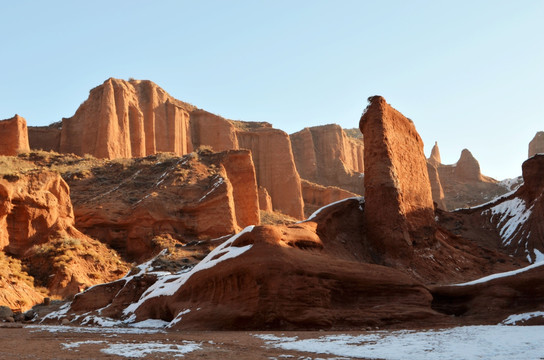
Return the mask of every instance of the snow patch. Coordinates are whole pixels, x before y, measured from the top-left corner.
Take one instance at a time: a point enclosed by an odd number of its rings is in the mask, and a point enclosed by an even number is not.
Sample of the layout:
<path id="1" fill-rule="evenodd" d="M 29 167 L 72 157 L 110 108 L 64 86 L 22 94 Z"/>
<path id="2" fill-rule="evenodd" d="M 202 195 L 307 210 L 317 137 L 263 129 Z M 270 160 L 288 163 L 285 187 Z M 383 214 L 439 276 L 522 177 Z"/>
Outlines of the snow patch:
<path id="1" fill-rule="evenodd" d="M 118 327 L 109 327 L 87 326 L 77 326 L 43 325 L 26 325 L 25 328 L 33 329 L 30 332 L 44 332 L 46 331 L 52 333 L 79 333 L 102 334 L 150 334 L 165 333 L 165 331 L 161 329 L 140 328 Z"/>
<path id="2" fill-rule="evenodd" d="M 316 217 L 321 211 L 325 209 L 341 203 L 346 201 L 355 200 L 359 201 L 360 206 L 359 207 L 360 210 L 363 210 L 362 206 L 364 203 L 364 197 L 352 197 L 340 200 L 333 202 L 320 208 L 313 213 L 305 220 L 297 222 L 297 223 L 301 223 L 305 222 L 310 221 Z"/>
<path id="3" fill-rule="evenodd" d="M 128 325 L 129 327 L 138 328 L 164 328 L 169 324 L 167 321 L 156 319 L 148 319 L 146 320 L 134 323 Z"/>
<path id="4" fill-rule="evenodd" d="M 500 230 L 500 235 L 504 246 L 510 245 L 511 242 L 514 237 L 521 229 L 524 224 L 532 213 L 532 207 L 527 209 L 525 201 L 519 198 L 513 198 L 513 199 L 505 201 L 483 212 L 483 214 L 491 212 L 491 221 L 495 216 L 499 217 L 497 226 Z"/>
<path id="5" fill-rule="evenodd" d="M 483 283 L 496 279 L 506 277 L 513 276 L 527 271 L 544 265 L 544 262 L 538 262 L 523 268 L 515 270 L 491 275 L 465 283 L 450 285 L 453 286 L 465 286 Z"/>
<path id="6" fill-rule="evenodd" d="M 505 325 L 515 325 L 519 322 L 527 321 L 528 320 L 535 317 L 543 317 L 544 319 L 544 312 L 540 311 L 526 313 L 510 315 L 507 319 L 503 320 L 501 323 Z"/>
<path id="7" fill-rule="evenodd" d="M 130 358 L 141 358 L 146 357 L 149 355 L 158 353 L 167 354 L 174 357 L 181 357 L 185 354 L 201 349 L 201 345 L 193 342 L 186 341 L 182 344 L 166 344 L 159 342 L 133 343 L 122 343 L 108 344 L 108 347 L 99 351 L 109 355 L 115 355 Z"/>

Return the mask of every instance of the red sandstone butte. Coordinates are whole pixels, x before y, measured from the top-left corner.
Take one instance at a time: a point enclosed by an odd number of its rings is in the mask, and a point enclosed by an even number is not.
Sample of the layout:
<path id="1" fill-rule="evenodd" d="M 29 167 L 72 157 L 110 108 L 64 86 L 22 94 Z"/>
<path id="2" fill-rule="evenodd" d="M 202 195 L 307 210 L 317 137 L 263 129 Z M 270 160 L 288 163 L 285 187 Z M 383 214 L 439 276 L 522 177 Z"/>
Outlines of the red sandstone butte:
<path id="1" fill-rule="evenodd" d="M 536 133 L 534 138 L 533 138 L 529 144 L 528 156 L 531 157 L 535 155 L 536 154 L 540 154 L 544 153 L 544 132 L 540 131 Z"/>
<path id="2" fill-rule="evenodd" d="M 365 140 L 364 154 L 365 172 L 365 204 L 364 221 L 369 241 L 382 257 L 392 258 L 402 262 L 407 261 L 416 239 L 419 245 L 431 244 L 435 227 L 434 208 L 425 155 L 423 151 L 423 143 L 412 122 L 392 107 L 380 95 L 369 98 L 370 103 L 361 118 L 359 125 Z"/>
<path id="3" fill-rule="evenodd" d="M 26 152 L 30 150 L 28 138 L 28 133 L 26 121 L 23 117 L 16 115 L 12 118 L 0 121 L 0 155 L 15 156 L 21 152 Z"/>

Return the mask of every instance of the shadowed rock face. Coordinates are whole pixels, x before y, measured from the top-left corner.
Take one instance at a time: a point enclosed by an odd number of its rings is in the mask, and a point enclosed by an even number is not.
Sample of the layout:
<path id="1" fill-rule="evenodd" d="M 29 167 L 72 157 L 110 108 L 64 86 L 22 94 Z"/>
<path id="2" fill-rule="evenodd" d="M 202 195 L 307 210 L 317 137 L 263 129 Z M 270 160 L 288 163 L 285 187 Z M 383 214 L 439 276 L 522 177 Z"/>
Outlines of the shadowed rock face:
<path id="1" fill-rule="evenodd" d="M 540 153 L 540 154 L 544 153 L 544 132 L 540 131 L 536 133 L 534 138 L 533 138 L 529 144 L 528 156 L 531 157 L 535 155 Z"/>
<path id="2" fill-rule="evenodd" d="M 364 162 L 365 166 L 365 226 L 370 241 L 384 259 L 386 255 L 394 261 L 405 261 L 411 253 L 415 240 L 421 245 L 431 245 L 435 226 L 434 215 L 434 208 L 425 155 L 423 151 L 423 143 L 412 122 L 392 107 L 382 97 L 376 96 L 369 99 L 370 103 L 360 121 L 360 127 L 365 140 Z"/>
<path id="3" fill-rule="evenodd" d="M 63 119 L 60 143 L 60 152 L 79 155 L 90 154 L 99 158 L 141 157 L 159 152 L 172 152 L 178 155 L 182 155 L 192 151 L 192 146 L 189 128 L 189 113 L 194 107 L 173 98 L 151 81 L 134 81 L 128 82 L 111 78 L 91 91 L 89 97 L 78 109 L 73 117 L 68 119 Z"/>
<path id="4" fill-rule="evenodd" d="M 27 130 L 26 120 L 19 115 L 15 115 L 13 118 L 0 121 L 0 155 L 11 156 L 15 156 L 19 153 L 29 151 L 28 131 Z"/>
<path id="5" fill-rule="evenodd" d="M 361 175 L 364 171 L 364 165 L 363 156 L 364 148 L 362 139 L 356 139 L 348 136 L 339 125 L 332 124 L 307 128 L 290 135 L 293 151 L 298 172 L 303 179 L 325 186 L 335 186 L 354 193 L 362 194 L 364 190 L 364 182 Z"/>

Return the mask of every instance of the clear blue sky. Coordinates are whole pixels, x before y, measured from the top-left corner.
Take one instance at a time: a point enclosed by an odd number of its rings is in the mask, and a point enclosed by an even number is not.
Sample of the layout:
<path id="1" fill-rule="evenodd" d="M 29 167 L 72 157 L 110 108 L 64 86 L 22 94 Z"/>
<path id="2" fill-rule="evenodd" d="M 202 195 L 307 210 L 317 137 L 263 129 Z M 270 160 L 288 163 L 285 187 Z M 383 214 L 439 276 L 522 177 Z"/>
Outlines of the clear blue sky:
<path id="1" fill-rule="evenodd" d="M 521 162 L 526 159 L 528 143 L 537 131 L 544 130 L 544 1 L 316 1 L 46 1 L 0 1 L 0 120 L 17 113 L 26 118 L 29 125 L 45 125 L 71 116 L 88 95 L 89 90 L 110 77 L 151 79 L 176 98 L 229 118 L 251 121 L 267 121 L 289 133 L 311 126 L 336 122 L 346 128 L 356 127 L 369 96 L 378 94 L 414 121 L 429 153 L 434 141 L 438 141 L 444 163 L 455 163 L 463 148 L 468 148 L 479 161 L 484 174 L 500 179 L 521 175 Z"/>

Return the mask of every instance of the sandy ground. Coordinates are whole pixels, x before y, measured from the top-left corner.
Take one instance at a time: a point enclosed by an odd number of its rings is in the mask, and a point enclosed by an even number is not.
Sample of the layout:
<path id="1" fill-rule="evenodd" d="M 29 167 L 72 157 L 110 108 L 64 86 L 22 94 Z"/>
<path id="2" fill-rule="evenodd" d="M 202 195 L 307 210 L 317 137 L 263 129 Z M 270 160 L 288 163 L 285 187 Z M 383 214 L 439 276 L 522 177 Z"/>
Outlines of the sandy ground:
<path id="1" fill-rule="evenodd" d="M 260 333 L 292 336 L 296 333 L 282 332 L 163 332 L 137 334 L 98 332 L 90 333 L 73 331 L 72 327 L 39 327 L 25 326 L 21 328 L 10 328 L 0 327 L 0 359 L 128 359 L 132 358 L 151 359 L 235 359 L 239 360 L 252 359 L 308 359 L 348 359 L 329 355 L 324 355 L 271 348 L 266 345 L 264 341 L 252 335 Z M 168 351 L 170 346 L 171 352 L 151 352 L 137 358 L 133 347 L 139 343 L 149 350 L 155 344 L 164 344 Z M 296 332 L 299 338 L 320 336 L 334 333 L 326 332 Z M 107 349 L 113 344 L 118 346 L 117 352 L 126 356 L 105 353 L 103 349 Z M 195 350 L 182 354 L 185 345 L 189 348 L 197 346 Z M 180 351 L 171 348 L 178 346 Z"/>

